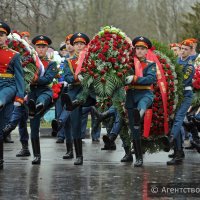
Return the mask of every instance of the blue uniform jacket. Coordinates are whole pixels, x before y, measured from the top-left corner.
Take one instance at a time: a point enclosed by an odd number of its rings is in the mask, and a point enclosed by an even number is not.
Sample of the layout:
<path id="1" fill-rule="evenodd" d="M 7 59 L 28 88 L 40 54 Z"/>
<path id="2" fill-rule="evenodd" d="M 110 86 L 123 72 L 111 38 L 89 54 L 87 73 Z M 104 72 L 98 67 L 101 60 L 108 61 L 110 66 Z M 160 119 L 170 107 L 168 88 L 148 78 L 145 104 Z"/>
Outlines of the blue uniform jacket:
<path id="1" fill-rule="evenodd" d="M 75 76 L 76 66 L 77 68 L 77 63 L 78 59 L 76 55 L 71 58 L 64 61 L 64 80 L 70 84 L 72 85 L 68 88 L 68 93 L 70 96 L 72 100 L 76 99 L 77 95 L 82 91 L 82 87 L 79 81 Z"/>
<path id="2" fill-rule="evenodd" d="M 126 101 L 125 105 L 127 109 L 135 108 L 139 102 L 139 101 L 143 99 L 144 97 L 148 99 L 149 103 L 150 104 L 153 102 L 154 96 L 153 91 L 150 89 L 141 89 L 146 86 L 150 86 L 154 83 L 156 82 L 156 65 L 154 62 L 146 61 L 145 59 L 143 64 L 147 63 L 146 64 L 146 66 L 143 70 L 143 77 L 139 77 L 135 76 L 133 82 L 127 87 L 129 88 L 127 91 L 126 97 Z M 150 105 L 144 105 L 144 109 L 148 108 Z M 136 89 L 141 86 L 143 86 L 139 89 Z M 133 73 L 134 75 L 134 70 Z M 144 103 L 145 104 L 145 100 Z M 143 106 L 143 103 L 142 104 Z"/>
<path id="3" fill-rule="evenodd" d="M 44 66 L 45 70 L 44 74 L 43 76 L 38 78 L 38 80 L 31 85 L 31 90 L 33 93 L 33 90 L 37 90 L 36 94 L 37 93 L 38 94 L 37 96 L 41 93 L 45 93 L 52 97 L 53 93 L 51 88 L 49 86 L 53 81 L 53 80 L 58 73 L 57 65 L 56 62 L 54 62 L 47 60 L 43 59 L 45 60 L 41 60 Z"/>

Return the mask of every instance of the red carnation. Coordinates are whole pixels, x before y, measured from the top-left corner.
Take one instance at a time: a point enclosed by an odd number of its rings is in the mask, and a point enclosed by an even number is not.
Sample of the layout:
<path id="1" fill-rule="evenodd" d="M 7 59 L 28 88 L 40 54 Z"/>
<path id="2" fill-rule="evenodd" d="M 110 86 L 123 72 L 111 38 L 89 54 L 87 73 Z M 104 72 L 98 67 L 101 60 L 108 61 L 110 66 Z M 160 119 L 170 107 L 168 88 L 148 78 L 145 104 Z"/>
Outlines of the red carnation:
<path id="1" fill-rule="evenodd" d="M 98 74 L 94 74 L 94 79 L 97 79 L 98 78 Z"/>
<path id="2" fill-rule="evenodd" d="M 120 72 L 118 72 L 117 75 L 118 77 L 122 77 L 124 75 Z"/>
<path id="3" fill-rule="evenodd" d="M 166 59 L 161 59 L 160 61 L 165 64 L 166 63 Z"/>
<path id="4" fill-rule="evenodd" d="M 116 65 L 114 67 L 115 70 L 118 70 L 120 67 Z"/>
<path id="5" fill-rule="evenodd" d="M 102 83 L 105 83 L 106 81 L 104 77 L 102 77 L 101 80 Z"/>
<path id="6" fill-rule="evenodd" d="M 102 68 L 101 73 L 102 75 L 106 73 L 107 72 L 103 69 Z"/>

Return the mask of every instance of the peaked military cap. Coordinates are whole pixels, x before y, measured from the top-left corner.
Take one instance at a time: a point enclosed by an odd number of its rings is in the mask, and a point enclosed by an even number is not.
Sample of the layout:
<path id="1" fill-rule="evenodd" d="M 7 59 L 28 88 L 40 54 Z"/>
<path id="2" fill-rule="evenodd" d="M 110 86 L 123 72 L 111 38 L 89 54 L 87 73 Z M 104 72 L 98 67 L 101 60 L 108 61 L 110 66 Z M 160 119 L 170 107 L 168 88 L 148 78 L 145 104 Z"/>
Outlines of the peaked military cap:
<path id="1" fill-rule="evenodd" d="M 60 51 L 65 50 L 66 50 L 66 45 L 65 44 L 60 47 Z"/>
<path id="2" fill-rule="evenodd" d="M 32 39 L 32 43 L 35 45 L 48 45 L 52 44 L 52 42 L 50 38 L 44 35 L 39 35 L 37 36 Z"/>
<path id="3" fill-rule="evenodd" d="M 70 34 L 66 36 L 65 40 L 66 42 L 71 39 L 71 38 L 73 35 L 74 34 Z"/>
<path id="4" fill-rule="evenodd" d="M 192 47 L 193 47 L 193 41 L 187 39 L 183 41 L 182 40 L 181 45 Z"/>
<path id="5" fill-rule="evenodd" d="M 5 35 L 9 35 L 11 31 L 10 27 L 5 23 L 0 21 L 0 32 L 3 32 L 7 34 Z"/>
<path id="6" fill-rule="evenodd" d="M 151 41 L 147 38 L 142 36 L 137 36 L 139 37 L 134 38 L 132 42 L 133 46 L 141 46 L 145 47 L 149 49 L 153 46 L 152 45 Z"/>
<path id="7" fill-rule="evenodd" d="M 89 37 L 85 34 L 83 33 L 75 33 L 75 35 L 74 33 L 70 39 L 70 44 L 73 45 L 74 45 L 74 43 L 78 42 L 82 42 L 87 45 L 90 41 Z"/>

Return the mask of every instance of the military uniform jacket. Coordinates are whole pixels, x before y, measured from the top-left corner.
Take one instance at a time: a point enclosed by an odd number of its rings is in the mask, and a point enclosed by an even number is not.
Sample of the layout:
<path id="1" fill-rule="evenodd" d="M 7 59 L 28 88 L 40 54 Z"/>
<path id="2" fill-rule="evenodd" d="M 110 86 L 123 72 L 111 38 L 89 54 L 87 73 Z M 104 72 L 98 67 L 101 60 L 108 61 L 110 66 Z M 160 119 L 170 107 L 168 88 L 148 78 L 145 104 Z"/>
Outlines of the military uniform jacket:
<path id="1" fill-rule="evenodd" d="M 187 59 L 183 61 L 183 60 L 180 59 L 182 58 L 178 58 L 178 65 L 179 63 L 182 67 L 183 77 L 183 85 L 185 88 L 189 86 L 192 86 L 192 81 L 195 71 L 195 69 L 192 63 L 193 63 L 191 59 L 191 57 L 188 57 Z"/>
<path id="2" fill-rule="evenodd" d="M 126 102 L 125 104 L 126 108 L 133 108 L 135 104 L 137 104 L 144 96 L 148 97 L 151 102 L 153 102 L 154 96 L 152 88 L 152 84 L 156 82 L 157 78 L 156 77 L 156 64 L 153 62 L 149 62 L 151 61 L 144 60 L 141 64 L 143 71 L 143 76 L 139 76 L 135 75 L 133 80 L 131 84 L 128 87 L 127 93 L 126 96 Z M 135 74 L 135 69 L 132 69 L 132 73 Z"/>
<path id="3" fill-rule="evenodd" d="M 24 99 L 25 86 L 24 79 L 23 69 L 21 65 L 20 54 L 13 50 L 6 47 L 4 48 L 0 48 L 0 88 L 8 87 L 11 86 L 15 86 L 16 88 L 16 93 L 14 101 L 16 101 L 22 103 L 23 103 Z"/>
<path id="4" fill-rule="evenodd" d="M 46 58 L 42 59 L 41 60 L 44 66 L 45 70 L 44 75 L 38 78 L 38 80 L 31 85 L 31 90 L 36 89 L 37 89 L 37 91 L 45 92 L 52 96 L 53 93 L 52 92 L 51 88 L 49 86 L 53 81 L 53 80 L 56 76 L 58 73 L 57 65 L 56 62 L 53 62 L 49 60 Z"/>
<path id="5" fill-rule="evenodd" d="M 80 82 L 77 78 L 75 74 L 75 73 L 77 66 L 78 57 L 76 55 L 71 58 L 66 60 L 65 59 L 64 66 L 64 80 L 70 84 L 71 85 L 68 90 L 68 92 L 72 100 L 74 100 L 78 94 L 79 93 L 81 92 L 82 88 Z"/>

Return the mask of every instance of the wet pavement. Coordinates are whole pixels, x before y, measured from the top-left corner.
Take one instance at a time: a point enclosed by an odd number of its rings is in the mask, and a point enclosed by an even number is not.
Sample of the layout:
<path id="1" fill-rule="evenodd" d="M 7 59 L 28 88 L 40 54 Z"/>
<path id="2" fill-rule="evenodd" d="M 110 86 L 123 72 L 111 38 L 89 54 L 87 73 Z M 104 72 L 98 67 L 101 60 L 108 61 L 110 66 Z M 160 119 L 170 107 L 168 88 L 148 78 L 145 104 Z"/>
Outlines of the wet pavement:
<path id="1" fill-rule="evenodd" d="M 62 157 L 65 153 L 65 144 L 55 144 L 56 138 L 45 136 L 41 136 L 41 150 L 42 156 L 41 165 L 35 166 L 31 165 L 32 156 L 25 158 L 18 158 L 15 156 L 21 147 L 17 131 L 14 131 L 13 137 L 15 144 L 4 144 L 4 170 L 0 170 L 0 200 L 16 199 L 17 200 L 31 199 L 52 200 L 91 200 L 118 200 L 141 199 L 145 200 L 150 199 L 200 199 L 200 191 L 198 196 L 191 198 L 186 195 L 169 197 L 164 195 L 160 198 L 152 197 L 147 183 L 154 183 L 159 185 L 161 183 L 198 183 L 200 189 L 200 155 L 196 151 L 186 150 L 186 157 L 183 165 L 177 166 L 167 166 L 165 161 L 168 161 L 168 153 L 163 152 L 152 154 L 145 154 L 144 161 L 144 166 L 141 168 L 136 168 L 131 164 L 120 163 L 120 159 L 124 156 L 124 152 L 121 143 L 120 139 L 117 139 L 117 151 L 102 151 L 101 148 L 103 145 L 102 139 L 99 143 L 92 143 L 91 139 L 85 139 L 83 144 L 84 162 L 82 166 L 74 166 L 73 160 L 63 160 Z"/>

